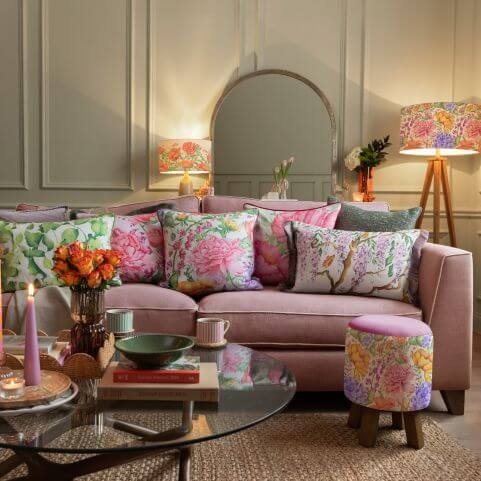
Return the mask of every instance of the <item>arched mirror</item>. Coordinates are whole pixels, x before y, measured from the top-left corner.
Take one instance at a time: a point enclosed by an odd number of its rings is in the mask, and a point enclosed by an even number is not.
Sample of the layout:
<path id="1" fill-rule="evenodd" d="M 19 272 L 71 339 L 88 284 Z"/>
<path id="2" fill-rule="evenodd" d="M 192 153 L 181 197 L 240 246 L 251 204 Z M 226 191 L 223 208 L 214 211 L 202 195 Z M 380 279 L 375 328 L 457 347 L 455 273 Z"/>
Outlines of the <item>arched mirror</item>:
<path id="1" fill-rule="evenodd" d="M 226 88 L 216 105 L 211 120 L 211 138 L 213 142 L 213 165 L 215 194 L 254 197 L 260 197 L 269 191 L 273 183 L 272 171 L 282 160 L 294 156 L 295 161 L 289 175 L 289 198 L 304 200 L 325 200 L 335 187 L 336 135 L 335 119 L 331 105 L 321 90 L 306 78 L 285 70 L 263 70 L 241 77 Z"/>

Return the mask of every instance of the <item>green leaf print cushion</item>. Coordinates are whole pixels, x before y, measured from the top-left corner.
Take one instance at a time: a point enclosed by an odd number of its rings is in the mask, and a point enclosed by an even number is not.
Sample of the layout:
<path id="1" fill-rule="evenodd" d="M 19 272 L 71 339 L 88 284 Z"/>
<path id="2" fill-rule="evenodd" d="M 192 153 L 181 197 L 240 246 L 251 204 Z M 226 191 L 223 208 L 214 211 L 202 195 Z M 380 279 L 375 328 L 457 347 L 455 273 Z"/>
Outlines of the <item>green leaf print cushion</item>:
<path id="1" fill-rule="evenodd" d="M 0 221 L 0 246 L 3 251 L 2 260 L 2 292 L 10 292 L 26 289 L 28 283 L 33 282 L 37 287 L 61 285 L 52 271 L 54 251 L 59 244 L 68 244 L 77 240 L 84 243 L 88 249 L 109 249 L 111 233 L 114 221 L 114 214 L 109 214 L 98 217 L 61 222 L 25 223 L 16 223 Z M 115 283 L 120 283 L 119 279 L 114 279 Z"/>

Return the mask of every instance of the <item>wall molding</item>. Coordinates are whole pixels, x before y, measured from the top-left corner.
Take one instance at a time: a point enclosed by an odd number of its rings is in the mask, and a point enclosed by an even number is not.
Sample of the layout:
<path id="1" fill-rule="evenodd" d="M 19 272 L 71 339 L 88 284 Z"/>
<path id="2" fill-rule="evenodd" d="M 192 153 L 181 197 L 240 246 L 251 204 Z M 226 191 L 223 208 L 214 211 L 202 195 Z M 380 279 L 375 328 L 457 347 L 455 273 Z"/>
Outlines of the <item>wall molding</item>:
<path id="1" fill-rule="evenodd" d="M 25 48 L 26 44 L 25 13 L 25 4 L 24 0 L 17 1 L 18 9 L 17 19 L 18 25 L 18 66 L 19 88 L 19 121 L 18 125 L 19 141 L 20 178 L 18 182 L 0 182 L 0 189 L 11 190 L 29 190 L 28 179 L 28 144 L 27 137 L 28 123 L 26 91 L 26 61 Z"/>
<path id="2" fill-rule="evenodd" d="M 50 117 L 49 100 L 49 44 L 48 31 L 49 25 L 48 0 L 41 0 L 40 7 L 40 41 L 41 45 L 40 66 L 40 90 L 41 102 L 40 127 L 41 147 L 40 151 L 41 161 L 41 189 L 48 190 L 69 189 L 115 191 L 134 191 L 133 168 L 133 155 L 132 134 L 133 130 L 132 105 L 133 100 L 132 89 L 132 72 L 133 68 L 132 55 L 132 39 L 133 23 L 132 0 L 125 0 L 126 32 L 125 57 L 126 65 L 126 91 L 125 95 L 126 109 L 126 152 L 128 180 L 126 184 L 98 184 L 67 182 L 59 183 L 53 182 L 50 178 L 50 167 L 49 163 L 50 157 L 49 134 L 50 129 L 49 124 Z"/>

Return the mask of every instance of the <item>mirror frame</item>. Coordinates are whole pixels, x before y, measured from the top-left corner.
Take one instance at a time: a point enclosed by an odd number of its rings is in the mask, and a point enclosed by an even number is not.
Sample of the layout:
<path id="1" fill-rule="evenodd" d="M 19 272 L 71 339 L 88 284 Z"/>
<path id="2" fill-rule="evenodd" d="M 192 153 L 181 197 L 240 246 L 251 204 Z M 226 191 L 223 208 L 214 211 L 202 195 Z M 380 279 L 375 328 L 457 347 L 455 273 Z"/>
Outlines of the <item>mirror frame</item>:
<path id="1" fill-rule="evenodd" d="M 226 86 L 216 103 L 214 107 L 210 122 L 210 139 L 212 143 L 212 174 L 215 178 L 215 157 L 214 153 L 215 133 L 215 124 L 218 113 L 224 101 L 235 87 L 242 82 L 251 78 L 264 75 L 274 74 L 286 76 L 300 81 L 312 89 L 319 97 L 323 103 L 328 113 L 331 125 L 331 195 L 335 193 L 336 189 L 337 175 L 337 129 L 334 111 L 328 99 L 322 90 L 310 80 L 301 75 L 288 70 L 278 69 L 264 69 L 249 73 L 238 78 Z"/>

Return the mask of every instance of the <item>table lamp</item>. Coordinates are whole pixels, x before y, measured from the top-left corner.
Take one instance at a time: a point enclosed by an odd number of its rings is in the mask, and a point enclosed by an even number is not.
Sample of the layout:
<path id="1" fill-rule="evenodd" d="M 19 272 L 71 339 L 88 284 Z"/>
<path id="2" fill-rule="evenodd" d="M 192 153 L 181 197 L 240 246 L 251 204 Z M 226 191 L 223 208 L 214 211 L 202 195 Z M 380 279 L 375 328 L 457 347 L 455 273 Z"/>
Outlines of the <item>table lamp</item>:
<path id="1" fill-rule="evenodd" d="M 158 163 L 159 173 L 174 174 L 183 173 L 179 186 L 179 195 L 187 195 L 193 193 L 193 185 L 189 173 L 210 173 L 211 169 L 211 140 L 169 139 L 160 141 L 158 148 Z"/>
<path id="2" fill-rule="evenodd" d="M 422 210 L 417 222 L 416 228 L 421 228 L 432 181 L 434 177 L 433 218 L 433 239 L 434 243 L 439 243 L 440 217 L 440 196 L 442 187 L 450 239 L 452 246 L 456 246 L 456 240 L 450 190 L 446 162 L 446 156 L 451 156 L 476 154 L 481 152 L 481 105 L 456 102 L 435 102 L 412 105 L 402 108 L 401 113 L 400 136 L 400 153 L 410 155 L 431 156 L 428 161 L 420 204 Z"/>

